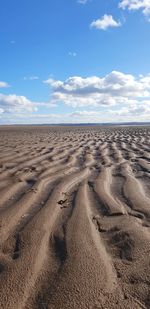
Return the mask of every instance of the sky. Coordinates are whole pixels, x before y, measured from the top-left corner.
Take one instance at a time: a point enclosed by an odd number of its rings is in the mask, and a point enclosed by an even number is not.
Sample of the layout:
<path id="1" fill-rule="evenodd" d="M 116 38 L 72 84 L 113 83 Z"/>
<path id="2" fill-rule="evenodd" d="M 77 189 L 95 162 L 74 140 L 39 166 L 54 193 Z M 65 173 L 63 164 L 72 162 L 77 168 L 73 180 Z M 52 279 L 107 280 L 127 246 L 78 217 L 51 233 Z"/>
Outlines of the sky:
<path id="1" fill-rule="evenodd" d="M 40 0 L 1 0 L 0 21 L 0 124 L 84 123 L 95 123 L 141 121 L 150 121 L 150 0 Z"/>

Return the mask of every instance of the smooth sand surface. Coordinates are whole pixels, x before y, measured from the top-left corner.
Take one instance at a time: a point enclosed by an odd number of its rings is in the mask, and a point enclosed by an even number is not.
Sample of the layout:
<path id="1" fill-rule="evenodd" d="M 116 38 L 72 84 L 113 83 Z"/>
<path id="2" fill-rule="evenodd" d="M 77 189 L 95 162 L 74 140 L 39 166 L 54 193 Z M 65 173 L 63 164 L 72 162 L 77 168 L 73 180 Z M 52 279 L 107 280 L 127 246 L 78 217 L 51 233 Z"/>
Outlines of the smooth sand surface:
<path id="1" fill-rule="evenodd" d="M 117 309 L 131 309 L 150 308 L 150 143 L 150 127 L 85 127 L 17 126 L 7 127 L 1 126 L 0 131 L 0 309 Z"/>

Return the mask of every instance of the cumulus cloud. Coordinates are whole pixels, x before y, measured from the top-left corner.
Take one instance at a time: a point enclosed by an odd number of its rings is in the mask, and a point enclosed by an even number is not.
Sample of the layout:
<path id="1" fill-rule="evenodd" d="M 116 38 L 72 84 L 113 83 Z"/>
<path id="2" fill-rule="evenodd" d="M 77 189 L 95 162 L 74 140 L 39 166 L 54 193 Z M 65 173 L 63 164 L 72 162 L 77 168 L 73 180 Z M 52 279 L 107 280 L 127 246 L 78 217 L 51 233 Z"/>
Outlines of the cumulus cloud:
<path id="1" fill-rule="evenodd" d="M 121 22 L 120 21 L 116 21 L 113 17 L 114 16 L 105 14 L 102 18 L 95 20 L 91 23 L 90 27 L 93 28 L 99 29 L 102 30 L 106 30 L 111 27 L 119 27 L 121 26 Z"/>
<path id="2" fill-rule="evenodd" d="M 142 10 L 142 11 L 145 16 L 149 16 L 150 14 L 150 1 L 148 0 L 121 0 L 119 4 L 119 8 L 131 10 Z"/>
<path id="3" fill-rule="evenodd" d="M 44 82 L 50 85 L 52 89 L 52 103 L 62 102 L 68 105 L 73 107 L 92 106 L 106 106 L 120 104 L 125 104 L 132 105 L 140 99 L 146 98 L 150 97 L 150 75 L 140 77 L 136 78 L 130 74 L 125 74 L 121 72 L 116 71 L 112 71 L 111 73 L 103 77 L 93 76 L 85 78 L 78 76 L 70 77 L 64 81 L 49 79 Z"/>
<path id="4" fill-rule="evenodd" d="M 24 96 L 17 96 L 16 94 L 12 94 L 8 95 L 0 94 L 0 112 L 7 113 L 12 113 L 12 114 L 20 112 L 33 112 L 37 111 L 38 107 L 43 106 L 48 107 L 52 107 L 56 106 L 54 103 L 36 102 L 31 101 Z"/>
<path id="5" fill-rule="evenodd" d="M 8 95 L 0 94 L 0 108 L 1 108 L 6 112 L 17 112 L 21 110 L 23 110 L 31 112 L 36 110 L 36 106 L 33 105 L 35 104 L 26 98 L 27 97 L 22 96 L 18 96 L 14 94 L 10 95 Z"/>
<path id="6" fill-rule="evenodd" d="M 6 88 L 10 87 L 8 83 L 3 81 L 0 81 L 0 88 Z"/>

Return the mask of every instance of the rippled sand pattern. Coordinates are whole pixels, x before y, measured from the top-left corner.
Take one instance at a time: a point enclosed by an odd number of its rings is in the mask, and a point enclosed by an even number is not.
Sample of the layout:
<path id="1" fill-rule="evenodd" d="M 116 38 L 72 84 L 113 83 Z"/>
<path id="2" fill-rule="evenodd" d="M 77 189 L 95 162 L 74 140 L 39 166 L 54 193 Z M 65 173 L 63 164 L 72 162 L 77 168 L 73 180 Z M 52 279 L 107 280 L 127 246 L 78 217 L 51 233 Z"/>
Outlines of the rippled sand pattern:
<path id="1" fill-rule="evenodd" d="M 131 309 L 150 308 L 150 127 L 120 127 L 116 128 L 90 127 L 50 127 L 0 127 L 0 309 L 9 309 L 107 309 L 126 308 Z"/>

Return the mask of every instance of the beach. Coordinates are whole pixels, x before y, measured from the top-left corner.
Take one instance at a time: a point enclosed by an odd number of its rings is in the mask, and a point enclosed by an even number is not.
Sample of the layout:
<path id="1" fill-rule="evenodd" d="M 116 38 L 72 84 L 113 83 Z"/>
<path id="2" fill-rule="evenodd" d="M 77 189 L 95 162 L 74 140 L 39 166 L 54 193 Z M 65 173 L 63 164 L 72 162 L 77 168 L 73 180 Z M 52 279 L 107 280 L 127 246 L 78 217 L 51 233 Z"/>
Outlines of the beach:
<path id="1" fill-rule="evenodd" d="M 131 309 L 150 308 L 150 163 L 150 127 L 107 126 L 0 126 L 0 308 L 9 309 L 101 309 Z"/>

